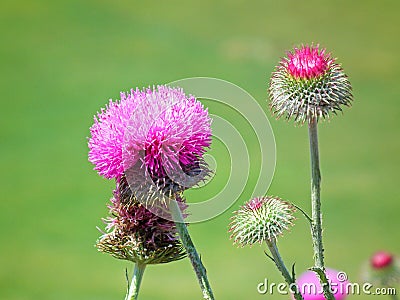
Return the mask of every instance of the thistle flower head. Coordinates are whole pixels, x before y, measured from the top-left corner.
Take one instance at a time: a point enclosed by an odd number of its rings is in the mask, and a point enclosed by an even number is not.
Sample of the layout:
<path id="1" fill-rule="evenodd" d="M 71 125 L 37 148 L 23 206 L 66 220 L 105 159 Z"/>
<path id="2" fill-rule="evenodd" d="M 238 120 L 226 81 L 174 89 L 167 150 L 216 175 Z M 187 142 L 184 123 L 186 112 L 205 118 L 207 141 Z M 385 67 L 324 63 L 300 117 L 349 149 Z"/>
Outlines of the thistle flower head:
<path id="1" fill-rule="evenodd" d="M 351 85 L 346 75 L 343 71 L 340 65 L 336 63 L 334 58 L 327 54 L 325 49 L 319 49 L 319 46 L 307 45 L 299 48 L 294 48 L 293 52 L 288 52 L 286 57 L 282 58 L 280 63 L 272 74 L 269 87 L 270 105 L 271 111 L 279 118 L 284 114 L 288 120 L 293 117 L 296 122 L 304 123 L 306 121 L 310 122 L 322 118 L 329 118 L 331 113 L 336 114 L 338 111 L 342 111 L 341 105 L 351 106 L 352 97 Z"/>
<path id="2" fill-rule="evenodd" d="M 106 231 L 99 239 L 96 245 L 99 251 L 111 254 L 115 258 L 148 264 L 154 264 L 165 263 L 183 258 L 186 254 L 180 242 L 174 222 L 160 217 L 147 210 L 142 204 L 135 200 L 125 178 L 121 177 L 118 183 L 109 207 L 111 217 L 105 220 L 107 224 Z M 186 204 L 182 203 L 180 205 L 184 208 Z"/>
<path id="3" fill-rule="evenodd" d="M 319 51 L 318 47 L 312 47 L 304 46 L 299 49 L 295 48 L 293 53 L 288 52 L 288 56 L 285 60 L 287 69 L 291 76 L 300 79 L 310 79 L 318 77 L 324 74 L 328 70 L 329 65 L 333 63 L 333 60 L 328 53 L 328 55 L 325 54 L 325 48 Z"/>
<path id="4" fill-rule="evenodd" d="M 124 135 L 131 116 L 136 106 L 135 101 L 114 101 L 110 100 L 108 105 L 97 114 L 94 118 L 94 123 L 90 129 L 91 136 L 88 143 L 89 149 L 89 161 L 95 165 L 94 169 L 102 176 L 108 179 L 116 178 L 123 175 L 124 169 L 122 162 L 122 155 L 124 139 Z"/>
<path id="5" fill-rule="evenodd" d="M 388 252 L 384 251 L 378 251 L 372 255 L 368 263 L 366 263 L 363 272 L 363 279 L 368 282 L 383 286 L 391 286 L 400 283 L 400 260 L 394 255 Z"/>
<path id="6" fill-rule="evenodd" d="M 234 212 L 234 215 L 230 224 L 231 239 L 240 246 L 251 245 L 257 243 L 261 243 L 266 240 L 273 240 L 278 236 L 282 234 L 284 230 L 289 228 L 293 224 L 295 207 L 289 203 L 277 197 L 258 197 L 251 200 L 241 207 L 238 211 Z"/>
<path id="7" fill-rule="evenodd" d="M 89 159 L 94 165 L 99 174 L 107 178 L 118 178 L 139 161 L 152 176 L 158 179 L 167 178 L 169 173 L 178 168 L 189 173 L 201 160 L 202 156 L 211 143 L 211 123 L 207 111 L 194 96 L 186 96 L 182 89 L 163 86 L 158 86 L 157 88 L 140 90 L 132 90 L 128 93 L 121 93 L 121 99 L 114 102 L 110 100 L 110 104 L 98 114 L 91 129 L 91 136 L 89 140 Z"/>

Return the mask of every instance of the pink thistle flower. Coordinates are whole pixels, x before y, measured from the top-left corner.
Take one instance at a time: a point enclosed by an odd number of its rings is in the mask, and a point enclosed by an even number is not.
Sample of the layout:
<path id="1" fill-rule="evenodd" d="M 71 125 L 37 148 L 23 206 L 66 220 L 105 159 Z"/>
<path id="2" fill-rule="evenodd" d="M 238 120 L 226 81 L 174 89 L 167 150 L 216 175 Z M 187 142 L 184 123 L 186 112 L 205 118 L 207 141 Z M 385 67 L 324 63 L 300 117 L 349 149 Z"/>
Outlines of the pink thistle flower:
<path id="1" fill-rule="evenodd" d="M 187 97 L 181 89 L 175 89 L 163 86 L 159 86 L 157 91 L 152 91 L 148 89 L 144 92 L 137 91 L 126 96 L 128 100 L 130 98 L 139 99 L 140 103 L 132 116 L 127 131 L 125 132 L 124 159 L 125 169 L 132 167 L 137 161 L 141 159 L 142 151 L 144 151 L 144 161 L 151 174 L 160 177 L 164 177 L 171 170 L 175 170 L 176 166 L 185 167 L 194 163 L 202 156 L 210 145 L 211 141 L 211 123 L 207 112 L 199 101 L 192 96 Z"/>
<path id="2" fill-rule="evenodd" d="M 91 136 L 88 143 L 89 149 L 89 161 L 95 165 L 94 169 L 102 176 L 108 179 L 116 178 L 122 175 L 124 171 L 122 161 L 122 148 L 124 140 L 125 131 L 128 125 L 131 116 L 136 106 L 135 101 L 114 101 L 110 100 L 108 105 L 97 114 L 94 118 L 94 123 L 90 129 Z"/>
<path id="3" fill-rule="evenodd" d="M 329 118 L 331 113 L 335 114 L 339 111 L 342 111 L 342 106 L 350 106 L 353 97 L 351 85 L 346 75 L 340 65 L 327 53 L 325 49 L 319 49 L 319 46 L 306 46 L 298 48 L 294 48 L 293 52 L 288 52 L 286 57 L 282 58 L 271 77 L 269 86 L 270 106 L 271 111 L 278 119 L 285 114 L 287 119 L 294 118 L 295 122 L 303 123 L 306 121 L 311 122 L 315 119 L 325 118 Z"/>
<path id="4" fill-rule="evenodd" d="M 303 46 L 300 48 L 295 48 L 293 53 L 288 51 L 288 58 L 283 59 L 282 63 L 288 70 L 291 75 L 296 78 L 305 78 L 309 79 L 323 75 L 328 68 L 334 61 L 329 54 L 325 54 L 326 49 L 319 50 L 317 46 Z"/>
<path id="5" fill-rule="evenodd" d="M 261 208 L 261 207 L 265 201 L 265 198 L 259 197 L 257 197 L 252 199 L 245 204 L 246 207 L 253 211 L 258 209 Z"/>
<path id="6" fill-rule="evenodd" d="M 173 88 L 165 86 L 158 86 L 157 88 L 140 90 L 132 90 L 128 93 L 121 93 L 121 101 L 110 102 L 106 109 L 99 113 L 91 130 L 91 137 L 89 141 L 89 159 L 94 165 L 99 174 L 107 178 L 118 178 L 139 161 L 144 165 L 151 175 L 160 178 L 165 178 L 167 174 L 178 167 L 187 172 L 197 166 L 206 150 L 211 145 L 211 123 L 208 112 L 194 96 L 186 96 L 181 88 Z"/>

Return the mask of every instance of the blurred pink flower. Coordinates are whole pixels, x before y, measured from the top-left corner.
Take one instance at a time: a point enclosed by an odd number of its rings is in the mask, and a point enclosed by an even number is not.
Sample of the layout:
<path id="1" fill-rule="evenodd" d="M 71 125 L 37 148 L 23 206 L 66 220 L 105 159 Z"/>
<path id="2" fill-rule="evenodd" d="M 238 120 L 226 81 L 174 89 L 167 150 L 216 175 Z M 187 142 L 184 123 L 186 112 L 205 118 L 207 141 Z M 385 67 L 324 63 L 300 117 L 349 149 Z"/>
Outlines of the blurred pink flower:
<path id="1" fill-rule="evenodd" d="M 317 277 L 315 272 L 311 271 L 306 271 L 296 280 L 300 292 L 303 296 L 304 300 L 326 300 L 322 292 L 322 288 L 319 280 Z M 345 273 L 337 271 L 336 270 L 327 268 L 326 270 L 326 274 L 331 285 L 331 289 L 336 300 L 341 300 L 346 298 L 347 294 L 346 294 L 348 282 Z"/>
<path id="2" fill-rule="evenodd" d="M 377 269 L 381 269 L 387 267 L 391 265 L 393 261 L 393 255 L 385 251 L 378 251 L 380 252 L 376 252 L 371 258 L 371 264 L 373 268 Z"/>
<path id="3" fill-rule="evenodd" d="M 376 252 L 370 257 L 369 261 L 365 262 L 362 272 L 362 277 L 364 281 L 375 284 L 380 286 L 389 287 L 396 285 L 400 283 L 400 260 L 397 256 L 392 253 L 385 251 L 381 250 L 381 251 Z"/>

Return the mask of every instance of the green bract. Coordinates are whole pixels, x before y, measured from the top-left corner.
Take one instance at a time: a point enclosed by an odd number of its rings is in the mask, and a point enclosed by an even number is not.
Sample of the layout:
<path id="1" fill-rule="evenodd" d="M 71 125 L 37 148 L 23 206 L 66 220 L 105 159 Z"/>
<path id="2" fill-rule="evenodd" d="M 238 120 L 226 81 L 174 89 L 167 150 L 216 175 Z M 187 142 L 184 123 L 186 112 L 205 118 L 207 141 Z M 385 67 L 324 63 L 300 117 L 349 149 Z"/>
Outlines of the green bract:
<path id="1" fill-rule="evenodd" d="M 294 54 L 291 53 L 287 58 L 283 58 L 280 64 L 276 68 L 272 75 L 269 88 L 270 108 L 273 114 L 278 118 L 285 115 L 287 119 L 293 118 L 295 122 L 303 123 L 307 121 L 329 118 L 331 113 L 335 114 L 339 111 L 342 111 L 341 105 L 350 106 L 352 99 L 352 88 L 347 76 L 343 71 L 340 65 L 336 63 L 329 55 L 326 55 L 324 50 L 320 52 L 316 51 L 306 52 L 307 46 L 299 49 L 295 49 Z M 319 58 L 319 61 L 324 62 L 324 68 L 319 68 L 317 73 L 314 69 L 316 58 Z"/>
<path id="2" fill-rule="evenodd" d="M 270 197 L 266 196 L 252 199 L 234 213 L 230 227 L 231 237 L 235 242 L 241 246 L 250 245 L 257 243 L 261 243 L 266 240 L 272 240 L 283 233 L 283 231 L 293 225 L 295 207 L 291 204 L 277 197 Z"/>

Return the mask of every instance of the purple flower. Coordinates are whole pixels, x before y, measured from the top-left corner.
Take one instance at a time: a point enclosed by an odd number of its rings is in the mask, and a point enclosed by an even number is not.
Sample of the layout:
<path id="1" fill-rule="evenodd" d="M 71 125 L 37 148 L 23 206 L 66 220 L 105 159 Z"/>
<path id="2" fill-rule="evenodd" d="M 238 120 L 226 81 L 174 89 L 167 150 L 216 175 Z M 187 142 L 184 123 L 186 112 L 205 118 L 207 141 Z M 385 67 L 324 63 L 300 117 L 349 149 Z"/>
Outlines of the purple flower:
<path id="1" fill-rule="evenodd" d="M 194 96 L 186 96 L 180 88 L 172 88 L 165 85 L 141 90 L 132 90 L 128 93 L 121 93 L 121 99 L 114 102 L 110 100 L 109 104 L 97 114 L 93 125 L 90 129 L 91 135 L 89 139 L 89 161 L 93 163 L 98 173 L 108 179 L 115 178 L 117 186 L 109 207 L 111 216 L 106 221 L 106 232 L 101 236 L 96 245 L 100 251 L 108 253 L 117 258 L 148 264 L 163 263 L 183 258 L 185 254 L 177 235 L 176 227 L 166 206 L 165 196 L 172 197 L 171 193 L 177 194 L 202 178 L 198 173 L 207 173 L 202 158 L 211 142 L 211 122 L 208 112 Z M 175 182 L 178 177 L 171 176 L 173 171 L 191 178 L 190 185 L 185 185 L 179 180 Z M 143 203 L 144 198 L 161 204 L 152 206 L 150 211 L 148 206 Z M 181 195 L 177 200 L 182 212 L 187 207 Z"/>
<path id="2" fill-rule="evenodd" d="M 102 176 L 109 179 L 118 177 L 123 174 L 122 153 L 122 146 L 124 142 L 124 135 L 133 111 L 134 111 L 136 104 L 134 101 L 127 101 L 123 98 L 121 93 L 121 101 L 115 101 L 114 103 L 111 99 L 105 109 L 101 109 L 101 112 L 94 117 L 94 123 L 90 129 L 91 137 L 88 144 L 90 149 L 89 154 L 89 161 L 95 165 L 95 169 Z"/>
<path id="3" fill-rule="evenodd" d="M 287 57 L 282 60 L 282 64 L 288 71 L 293 77 L 298 78 L 309 79 L 317 77 L 323 75 L 334 61 L 329 54 L 325 54 L 326 49 L 319 50 L 318 46 L 303 46 L 300 48 L 295 48 L 293 52 L 288 52 Z"/>
<path id="4" fill-rule="evenodd" d="M 160 178 L 166 176 L 170 170 L 175 170 L 178 165 L 183 171 L 193 170 L 197 165 L 211 142 L 211 123 L 208 112 L 194 96 L 186 96 L 181 88 L 173 88 L 166 86 L 157 86 L 157 88 L 140 90 L 132 90 L 128 93 L 121 93 L 121 99 L 114 102 L 110 100 L 109 105 L 98 114 L 91 129 L 91 136 L 89 140 L 89 161 L 93 163 L 98 173 L 106 178 L 117 178 L 123 175 L 125 171 L 140 161 L 145 165 L 150 174 Z"/>

